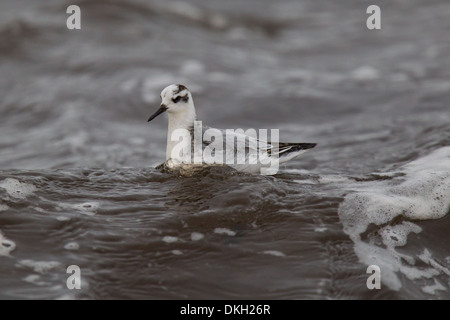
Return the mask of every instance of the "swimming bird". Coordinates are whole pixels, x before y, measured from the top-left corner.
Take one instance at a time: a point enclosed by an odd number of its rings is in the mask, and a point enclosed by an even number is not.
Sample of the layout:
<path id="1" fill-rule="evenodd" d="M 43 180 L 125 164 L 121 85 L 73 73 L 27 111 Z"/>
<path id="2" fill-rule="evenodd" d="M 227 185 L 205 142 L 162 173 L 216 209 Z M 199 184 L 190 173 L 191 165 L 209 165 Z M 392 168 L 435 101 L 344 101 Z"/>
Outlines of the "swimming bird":
<path id="1" fill-rule="evenodd" d="M 197 121 L 196 112 L 191 92 L 183 84 L 172 84 L 163 89 L 160 96 L 161 100 L 160 108 L 148 118 L 148 123 L 164 112 L 168 112 L 168 131 L 166 151 L 166 165 L 169 169 L 184 168 L 184 169 L 197 166 L 226 165 L 239 171 L 251 173 L 274 174 L 278 171 L 279 164 L 290 160 L 316 146 L 316 143 L 282 143 L 277 141 L 277 133 L 271 142 L 266 141 L 267 133 L 264 140 L 256 135 L 256 130 L 248 131 L 228 129 L 224 130 L 206 127 L 202 125 L 201 121 Z"/>

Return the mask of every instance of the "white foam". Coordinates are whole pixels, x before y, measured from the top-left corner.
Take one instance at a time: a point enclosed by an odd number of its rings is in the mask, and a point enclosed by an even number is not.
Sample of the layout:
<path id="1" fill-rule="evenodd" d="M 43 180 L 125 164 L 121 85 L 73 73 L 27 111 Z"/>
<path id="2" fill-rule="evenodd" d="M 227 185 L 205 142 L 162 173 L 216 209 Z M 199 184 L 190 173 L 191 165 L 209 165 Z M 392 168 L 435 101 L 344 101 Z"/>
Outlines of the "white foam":
<path id="1" fill-rule="evenodd" d="M 16 248 L 16 246 L 14 242 L 4 237 L 2 233 L 0 231 L 0 256 L 9 256 L 12 251 Z"/>
<path id="2" fill-rule="evenodd" d="M 0 182 L 0 188 L 4 188 L 7 192 L 10 197 L 18 199 L 24 199 L 28 196 L 32 194 L 36 191 L 36 188 L 33 184 L 23 183 L 16 179 L 10 178 L 8 178 L 1 181 Z"/>
<path id="3" fill-rule="evenodd" d="M 83 214 L 91 216 L 95 215 L 99 207 L 99 203 L 97 202 L 85 202 L 87 203 L 76 204 L 78 205 L 73 205 L 72 208 L 82 213 Z"/>
<path id="4" fill-rule="evenodd" d="M 204 237 L 204 235 L 200 233 L 196 232 L 193 232 L 191 235 L 191 240 L 194 241 L 198 241 L 203 239 Z"/>
<path id="5" fill-rule="evenodd" d="M 24 278 L 22 280 L 26 282 L 31 283 L 38 286 L 43 286 L 48 285 L 48 283 L 42 280 L 40 276 L 40 275 L 35 274 L 31 274 Z"/>
<path id="6" fill-rule="evenodd" d="M 350 180 L 349 178 L 338 175 L 323 175 L 319 177 L 319 181 L 321 184 L 325 184 L 342 183 L 347 182 Z"/>
<path id="7" fill-rule="evenodd" d="M 421 278 L 429 279 L 442 274 L 447 274 L 447 269 L 439 264 L 431 257 L 431 253 L 427 251 L 414 257 L 398 253 L 394 248 L 406 245 L 409 233 L 419 233 L 423 230 L 416 224 L 408 221 L 398 223 L 394 221 L 400 217 L 405 220 L 426 220 L 443 218 L 450 210 L 450 147 L 444 147 L 424 157 L 414 161 L 404 166 L 397 172 L 404 175 L 398 175 L 391 180 L 372 182 L 360 182 L 359 191 L 348 194 L 339 209 L 339 216 L 345 231 L 355 243 L 355 251 L 361 262 L 370 265 L 378 265 L 383 273 L 382 281 L 393 290 L 399 290 L 402 286 L 399 278 L 396 273 L 401 272 L 408 278 L 412 280 Z M 368 234 L 368 240 L 363 240 L 362 236 L 371 224 L 379 226 L 376 233 Z M 414 266 L 415 260 L 418 258 L 428 264 L 428 268 L 419 268 Z M 380 241 L 385 248 L 377 245 Z"/>
<path id="8" fill-rule="evenodd" d="M 398 246 L 402 246 L 406 245 L 407 238 L 408 234 L 412 232 L 417 233 L 421 232 L 422 230 L 419 226 L 413 223 L 409 222 L 401 222 L 403 223 L 392 226 L 387 226 L 380 229 L 377 233 L 382 237 L 383 242 L 388 248 L 393 249 Z"/>
<path id="9" fill-rule="evenodd" d="M 229 229 L 225 228 L 215 228 L 214 231 L 214 233 L 219 234 L 225 234 L 229 236 L 235 236 L 236 234 L 237 233 Z"/>
<path id="10" fill-rule="evenodd" d="M 71 242 L 67 243 L 64 247 L 64 249 L 69 250 L 78 250 L 79 248 L 79 244 L 75 242 Z"/>
<path id="11" fill-rule="evenodd" d="M 47 273 L 52 270 L 59 267 L 61 265 L 59 262 L 55 261 L 36 261 L 28 259 L 24 259 L 26 260 L 20 260 L 17 265 L 17 266 L 22 267 L 26 267 L 31 269 L 35 272 L 38 273 L 43 274 Z"/>
<path id="12" fill-rule="evenodd" d="M 275 256 L 279 257 L 283 257 L 287 256 L 283 253 L 279 251 L 273 250 L 265 250 L 267 251 L 263 251 L 263 254 Z"/>
<path id="13" fill-rule="evenodd" d="M 438 270 L 443 273 L 450 277 L 450 269 L 443 266 L 434 259 L 433 260 L 432 255 L 430 251 L 426 249 L 425 249 L 423 253 L 422 254 L 418 256 L 420 260 L 430 265 L 437 270 Z M 448 260 L 446 264 L 450 264 Z"/>
<path id="14" fill-rule="evenodd" d="M 325 227 L 316 227 L 314 230 L 314 232 L 324 232 L 329 229 Z"/>
<path id="15" fill-rule="evenodd" d="M 0 204 L 0 212 L 8 210 L 10 208 L 6 205 Z"/>
<path id="16" fill-rule="evenodd" d="M 400 265 L 400 270 L 407 278 L 411 280 L 424 279 L 430 279 L 434 277 L 439 275 L 440 273 L 438 270 L 431 268 L 420 269 L 416 267 L 412 267 L 405 265 Z"/>
<path id="17" fill-rule="evenodd" d="M 399 257 L 391 254 L 390 250 L 379 247 L 372 244 L 361 241 L 355 241 L 354 250 L 360 261 L 368 265 L 376 265 L 380 268 L 382 275 L 381 280 L 391 289 L 397 291 L 402 287 L 401 281 L 396 274 L 399 270 Z"/>
<path id="18" fill-rule="evenodd" d="M 162 239 L 163 242 L 170 243 L 174 243 L 180 240 L 179 239 L 178 237 L 170 236 L 164 236 Z"/>
<path id="19" fill-rule="evenodd" d="M 178 250 L 172 250 L 172 254 L 177 255 L 182 255 L 183 254 L 182 251 Z"/>
<path id="20" fill-rule="evenodd" d="M 422 291 L 425 293 L 432 295 L 435 295 L 437 290 L 446 291 L 445 287 L 439 282 L 435 279 L 434 282 L 434 284 L 432 285 L 422 287 Z"/>

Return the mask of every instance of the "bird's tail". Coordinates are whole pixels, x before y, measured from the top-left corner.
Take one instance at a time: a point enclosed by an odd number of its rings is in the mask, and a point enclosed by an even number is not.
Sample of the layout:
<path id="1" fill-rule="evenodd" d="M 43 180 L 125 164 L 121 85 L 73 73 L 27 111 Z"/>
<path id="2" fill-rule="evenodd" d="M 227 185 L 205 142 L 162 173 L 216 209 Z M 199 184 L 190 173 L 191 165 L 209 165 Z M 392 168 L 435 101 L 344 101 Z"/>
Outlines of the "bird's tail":
<path id="1" fill-rule="evenodd" d="M 281 142 L 277 145 L 279 146 L 278 155 L 280 162 L 283 162 L 288 161 L 297 156 L 313 148 L 318 144 L 314 143 L 283 143 Z"/>

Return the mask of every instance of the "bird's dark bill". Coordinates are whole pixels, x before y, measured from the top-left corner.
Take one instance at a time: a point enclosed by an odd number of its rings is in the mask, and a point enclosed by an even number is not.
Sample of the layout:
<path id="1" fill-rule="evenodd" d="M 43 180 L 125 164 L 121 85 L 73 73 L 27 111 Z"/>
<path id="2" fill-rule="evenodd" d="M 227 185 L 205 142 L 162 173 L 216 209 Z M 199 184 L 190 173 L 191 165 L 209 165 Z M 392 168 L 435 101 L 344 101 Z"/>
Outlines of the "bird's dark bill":
<path id="1" fill-rule="evenodd" d="M 163 105 L 151 116 L 150 117 L 148 120 L 148 122 L 149 122 L 155 118 L 160 114 L 166 111 L 167 109 L 168 108 L 164 105 Z"/>

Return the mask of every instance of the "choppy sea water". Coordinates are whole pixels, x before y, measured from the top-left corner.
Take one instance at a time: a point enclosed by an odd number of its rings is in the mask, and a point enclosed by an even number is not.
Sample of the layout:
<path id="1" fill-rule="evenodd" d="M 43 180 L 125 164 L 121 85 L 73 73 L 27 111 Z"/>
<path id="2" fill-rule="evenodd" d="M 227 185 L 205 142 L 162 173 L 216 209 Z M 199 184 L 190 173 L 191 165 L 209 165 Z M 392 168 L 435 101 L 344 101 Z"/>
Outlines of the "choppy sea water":
<path id="1" fill-rule="evenodd" d="M 450 299 L 449 209 L 450 205 L 450 5 L 445 1 L 395 1 L 382 5 L 382 30 L 369 32 L 365 26 L 367 2 L 349 0 L 325 4 L 312 1 L 253 1 L 240 2 L 200 1 L 169 3 L 162 1 L 77 1 L 82 11 L 82 30 L 67 31 L 65 10 L 71 1 L 5 1 L 0 4 L 0 113 L 0 298 L 31 298 L 228 299 Z M 154 169 L 165 159 L 166 121 L 163 116 L 147 124 L 147 117 L 157 109 L 160 90 L 170 83 L 183 83 L 192 90 L 199 118 L 209 125 L 222 128 L 279 128 L 282 141 L 317 142 L 318 147 L 283 166 L 276 176 L 242 174 L 214 167 L 187 178 Z M 82 290 L 67 290 L 67 266 L 78 265 L 82 272 Z M 382 290 L 367 290 L 368 265 L 377 265 L 381 268 Z"/>

